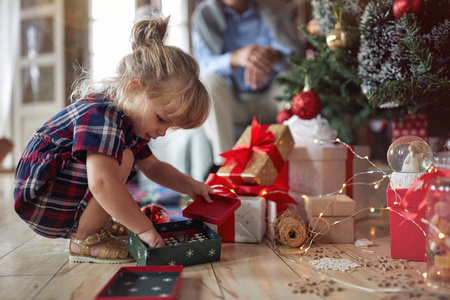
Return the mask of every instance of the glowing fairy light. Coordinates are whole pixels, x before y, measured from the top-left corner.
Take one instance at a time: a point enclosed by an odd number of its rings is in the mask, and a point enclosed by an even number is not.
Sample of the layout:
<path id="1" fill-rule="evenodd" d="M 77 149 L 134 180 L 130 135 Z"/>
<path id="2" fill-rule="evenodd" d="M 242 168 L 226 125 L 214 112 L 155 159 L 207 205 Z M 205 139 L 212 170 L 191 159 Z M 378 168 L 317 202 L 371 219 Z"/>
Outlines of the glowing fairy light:
<path id="1" fill-rule="evenodd" d="M 374 185 L 374 189 L 378 189 L 379 185 L 378 183 Z"/>
<path id="2" fill-rule="evenodd" d="M 266 195 L 267 193 L 266 189 L 265 191 L 264 189 L 261 193 L 261 195 Z"/>
<path id="3" fill-rule="evenodd" d="M 306 195 L 302 195 L 301 197 L 306 200 L 307 198 L 307 196 Z"/>
<path id="4" fill-rule="evenodd" d="M 375 208 L 374 207 L 370 207 L 370 212 L 373 212 L 371 213 L 375 212 Z"/>
<path id="5" fill-rule="evenodd" d="M 445 236 L 445 234 L 441 232 L 438 234 L 439 238 L 439 239 L 443 239 Z"/>

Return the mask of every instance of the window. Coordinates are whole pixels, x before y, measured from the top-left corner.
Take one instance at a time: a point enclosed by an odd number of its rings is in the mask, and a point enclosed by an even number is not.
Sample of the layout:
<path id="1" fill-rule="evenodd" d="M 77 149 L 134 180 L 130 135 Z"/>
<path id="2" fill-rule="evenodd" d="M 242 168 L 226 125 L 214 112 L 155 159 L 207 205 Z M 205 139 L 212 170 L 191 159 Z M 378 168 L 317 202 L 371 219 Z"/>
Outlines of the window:
<path id="1" fill-rule="evenodd" d="M 177 46 L 186 52 L 190 54 L 190 42 L 189 19 L 189 6 L 190 1 L 182 0 L 162 0 L 162 12 L 164 16 L 170 16 L 170 21 L 168 31 L 165 42 L 165 44 Z"/>
<path id="2" fill-rule="evenodd" d="M 89 56 L 91 64 L 92 79 L 97 80 L 102 79 L 112 75 L 115 71 L 120 59 L 131 52 L 130 35 L 133 24 L 136 17 L 136 1 L 112 0 L 90 0 L 90 43 L 90 49 Z M 190 9 L 192 1 L 180 0 L 161 0 L 162 12 L 164 16 L 170 16 L 170 21 L 167 34 L 166 35 L 165 44 L 178 46 L 186 52 L 190 53 L 190 42 L 189 23 Z"/>
<path id="3" fill-rule="evenodd" d="M 120 59 L 131 52 L 130 35 L 135 15 L 136 6 L 135 1 L 113 0 L 90 0 L 90 56 L 92 77 L 95 81 L 113 75 Z"/>

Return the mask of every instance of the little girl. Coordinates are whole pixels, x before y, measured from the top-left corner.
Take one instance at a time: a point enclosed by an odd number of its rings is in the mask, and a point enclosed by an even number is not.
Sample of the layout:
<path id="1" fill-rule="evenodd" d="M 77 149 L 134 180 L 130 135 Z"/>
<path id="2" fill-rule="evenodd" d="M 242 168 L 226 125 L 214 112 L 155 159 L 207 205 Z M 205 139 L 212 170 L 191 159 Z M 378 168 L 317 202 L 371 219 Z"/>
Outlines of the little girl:
<path id="1" fill-rule="evenodd" d="M 199 196 L 211 203 L 209 186 L 181 173 L 170 165 L 160 161 L 152 154 L 148 144 L 149 140 L 165 135 L 168 128 L 194 128 L 200 126 L 209 115 L 210 99 L 206 89 L 199 79 L 199 70 L 196 61 L 177 47 L 162 45 L 169 19 L 155 15 L 150 18 L 136 23 L 132 31 L 132 53 L 123 58 L 119 64 L 116 77 L 103 81 L 95 90 L 87 77 L 81 77 L 76 84 L 73 97 L 80 100 L 64 109 L 38 129 L 24 151 L 16 169 L 15 186 L 15 211 L 38 234 L 51 238 L 70 238 L 69 260 L 79 262 L 124 263 L 133 261 L 127 249 L 127 242 L 117 237 L 128 229 L 134 232 L 150 247 L 164 246 L 164 241 L 154 228 L 149 218 L 142 212 L 125 185 L 135 163 L 150 180 L 189 196 L 194 199 Z"/>

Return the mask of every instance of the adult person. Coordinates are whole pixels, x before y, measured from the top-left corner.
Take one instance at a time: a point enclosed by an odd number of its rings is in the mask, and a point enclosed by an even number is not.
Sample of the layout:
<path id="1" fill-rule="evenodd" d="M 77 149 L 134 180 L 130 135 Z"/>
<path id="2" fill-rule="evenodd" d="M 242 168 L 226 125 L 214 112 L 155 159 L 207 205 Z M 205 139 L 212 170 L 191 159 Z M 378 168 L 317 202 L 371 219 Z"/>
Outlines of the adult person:
<path id="1" fill-rule="evenodd" d="M 280 104 L 274 97 L 282 94 L 284 88 L 273 81 L 276 75 L 291 68 L 286 60 L 287 56 L 296 54 L 300 56 L 303 52 L 297 33 L 296 27 L 291 20 L 288 13 L 282 11 L 282 5 L 266 0 L 204 0 L 196 8 L 192 16 L 192 39 L 194 55 L 199 63 L 202 79 L 210 91 L 214 103 L 209 117 L 203 126 L 212 146 L 214 165 L 219 166 L 224 162 L 220 154 L 231 149 L 242 129 L 249 125 L 253 116 L 259 118 L 262 123 L 275 123 Z"/>

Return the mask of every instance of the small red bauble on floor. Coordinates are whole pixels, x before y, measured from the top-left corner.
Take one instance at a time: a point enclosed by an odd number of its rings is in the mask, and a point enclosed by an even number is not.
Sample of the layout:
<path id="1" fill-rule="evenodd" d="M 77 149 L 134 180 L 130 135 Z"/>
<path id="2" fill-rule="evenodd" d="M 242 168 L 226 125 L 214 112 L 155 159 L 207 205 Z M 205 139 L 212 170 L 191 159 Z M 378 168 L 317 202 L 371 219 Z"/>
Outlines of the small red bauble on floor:
<path id="1" fill-rule="evenodd" d="M 162 206 L 155 204 L 149 204 L 141 208 L 141 209 L 144 213 L 152 222 L 153 223 L 165 223 L 170 221 L 169 216 L 166 210 Z"/>
<path id="2" fill-rule="evenodd" d="M 315 92 L 310 90 L 308 91 L 302 91 L 296 94 L 293 98 L 291 104 L 291 111 L 301 119 L 308 120 L 315 118 L 321 111 L 323 106 L 321 100 Z"/>
<path id="3" fill-rule="evenodd" d="M 276 121 L 278 124 L 282 124 L 285 121 L 289 119 L 293 116 L 293 114 L 292 110 L 288 109 L 284 109 L 278 112 L 276 117 Z"/>
<path id="4" fill-rule="evenodd" d="M 393 5 L 393 10 L 394 16 L 398 19 L 399 19 L 406 13 L 413 13 L 417 15 L 420 14 L 423 8 L 423 0 L 395 0 L 394 4 Z"/>

